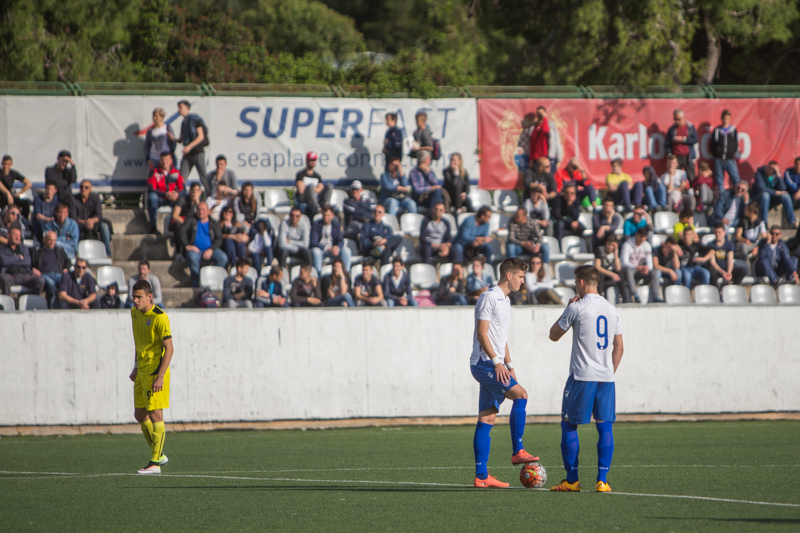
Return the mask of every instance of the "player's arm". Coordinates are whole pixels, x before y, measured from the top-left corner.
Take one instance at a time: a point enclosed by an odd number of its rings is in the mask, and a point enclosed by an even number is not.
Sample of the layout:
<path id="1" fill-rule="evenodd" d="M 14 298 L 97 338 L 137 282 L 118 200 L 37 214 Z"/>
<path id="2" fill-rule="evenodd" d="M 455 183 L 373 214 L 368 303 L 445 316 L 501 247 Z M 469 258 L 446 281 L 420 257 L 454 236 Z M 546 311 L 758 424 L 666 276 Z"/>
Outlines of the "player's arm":
<path id="1" fill-rule="evenodd" d="M 158 392 L 162 390 L 164 377 L 171 361 L 174 351 L 172 339 L 173 338 L 169 337 L 162 340 L 162 344 L 164 349 L 164 354 L 155 380 L 154 380 L 152 388 L 153 392 Z"/>
<path id="2" fill-rule="evenodd" d="M 478 320 L 477 329 L 477 338 L 481 346 L 494 365 L 498 381 L 499 381 L 507 385 L 510 381 L 510 374 L 504 363 L 493 350 L 488 337 L 488 333 L 490 322 L 487 320 Z"/>
<path id="3" fill-rule="evenodd" d="M 507 369 L 512 377 L 516 380 L 516 375 L 514 370 L 514 366 L 511 360 L 510 352 L 509 347 L 507 342 L 505 348 L 505 358 L 504 362 Z"/>
<path id="4" fill-rule="evenodd" d="M 550 330 L 549 339 L 554 342 L 558 342 L 563 336 L 563 335 L 567 333 L 567 330 L 562 329 L 558 321 L 554 323 Z"/>
<path id="5" fill-rule="evenodd" d="M 623 355 L 624 348 L 622 334 L 614 335 L 612 355 L 613 368 L 615 373 L 619 365 Z"/>

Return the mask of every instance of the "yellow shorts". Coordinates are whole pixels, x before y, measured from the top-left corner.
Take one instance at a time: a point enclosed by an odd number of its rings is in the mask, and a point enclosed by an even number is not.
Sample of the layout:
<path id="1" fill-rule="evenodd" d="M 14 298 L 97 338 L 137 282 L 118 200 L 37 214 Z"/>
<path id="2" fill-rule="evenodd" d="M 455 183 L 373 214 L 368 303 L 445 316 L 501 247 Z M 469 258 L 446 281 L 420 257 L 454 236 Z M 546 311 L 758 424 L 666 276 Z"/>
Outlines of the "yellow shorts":
<path id="1" fill-rule="evenodd" d="M 134 383 L 134 404 L 135 408 L 144 408 L 150 411 L 168 408 L 169 404 L 170 369 L 168 368 L 164 378 L 162 391 L 153 393 L 152 388 L 156 375 L 150 375 L 153 370 L 142 372 L 142 368 L 140 368 Z"/>

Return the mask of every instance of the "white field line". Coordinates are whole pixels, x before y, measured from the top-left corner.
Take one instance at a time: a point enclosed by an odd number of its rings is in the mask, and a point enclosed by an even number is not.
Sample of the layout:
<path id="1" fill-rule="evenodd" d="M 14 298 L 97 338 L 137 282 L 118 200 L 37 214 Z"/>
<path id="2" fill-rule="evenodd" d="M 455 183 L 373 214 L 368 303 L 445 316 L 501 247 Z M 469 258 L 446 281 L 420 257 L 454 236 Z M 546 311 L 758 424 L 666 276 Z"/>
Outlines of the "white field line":
<path id="1" fill-rule="evenodd" d="M 237 476 L 203 475 L 179 474 L 161 474 L 156 477 L 207 479 L 242 480 L 272 482 L 276 481 L 302 483 L 331 483 L 381 485 L 432 486 L 471 488 L 469 484 L 454 484 L 423 482 L 390 481 L 352 480 L 333 480 L 255 477 Z M 800 508 L 800 504 L 731 499 L 685 495 L 654 494 L 640 493 L 612 492 L 607 494 L 626 496 L 681 499 L 772 506 Z M 138 474 L 128 473 L 90 474 L 63 473 L 49 473 L 47 474 L 64 477 L 38 478 L 30 479 L 68 479 L 78 477 L 102 477 L 125 476 L 139 476 Z M 0 473 L 21 474 L 25 472 L 0 471 Z M 541 489 L 526 489 L 538 491 L 550 491 L 542 487 Z M 583 490 L 582 493 L 594 493 L 595 491 Z M 513 489 L 526 490 L 520 486 Z"/>

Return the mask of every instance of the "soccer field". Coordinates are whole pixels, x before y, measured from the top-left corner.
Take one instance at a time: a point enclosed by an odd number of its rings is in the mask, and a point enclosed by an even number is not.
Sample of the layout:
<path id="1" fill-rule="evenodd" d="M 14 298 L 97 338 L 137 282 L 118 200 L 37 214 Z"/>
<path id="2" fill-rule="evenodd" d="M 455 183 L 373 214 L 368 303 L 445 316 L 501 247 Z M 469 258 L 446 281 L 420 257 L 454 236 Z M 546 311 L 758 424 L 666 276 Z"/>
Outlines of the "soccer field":
<path id="1" fill-rule="evenodd" d="M 146 464 L 149 452 L 142 435 L 103 435 L 68 437 L 5 437 L 0 440 L 0 512 L 5 530 L 148 530 L 407 531 L 477 531 L 526 530 L 571 531 L 798 531 L 800 527 L 800 422 L 619 423 L 615 425 L 616 450 L 609 478 L 614 493 L 554 493 L 520 488 L 518 468 L 510 466 L 510 438 L 508 425 L 494 427 L 489 471 L 498 478 L 512 483 L 513 489 L 473 490 L 472 427 L 410 427 L 304 431 L 252 431 L 167 434 L 165 450 L 170 459 L 161 476 L 138 476 L 135 471 Z M 547 488 L 562 480 L 559 425 L 527 425 L 525 448 L 540 456 L 549 473 Z M 593 425 L 581 427 L 581 479 L 584 489 L 593 489 L 596 472 L 596 432 Z"/>

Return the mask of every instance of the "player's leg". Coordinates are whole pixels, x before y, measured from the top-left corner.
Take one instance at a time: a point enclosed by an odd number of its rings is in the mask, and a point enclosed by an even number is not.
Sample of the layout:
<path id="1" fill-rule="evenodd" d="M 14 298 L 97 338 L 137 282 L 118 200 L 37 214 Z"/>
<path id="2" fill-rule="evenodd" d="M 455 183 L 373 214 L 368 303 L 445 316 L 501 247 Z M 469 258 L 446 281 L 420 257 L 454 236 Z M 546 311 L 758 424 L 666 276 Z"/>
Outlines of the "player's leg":
<path id="1" fill-rule="evenodd" d="M 513 404 L 509 419 L 509 423 L 513 448 L 512 459 L 512 464 L 524 464 L 530 462 L 538 461 L 540 459 L 532 455 L 525 451 L 523 447 L 523 437 L 525 428 L 526 418 L 527 393 L 521 385 L 515 384 L 505 393 L 505 397 L 512 400 Z"/>
<path id="2" fill-rule="evenodd" d="M 163 413 L 162 409 L 156 409 L 152 411 L 148 411 L 148 415 L 153 422 L 153 452 L 151 458 L 151 462 L 160 463 L 163 453 L 163 449 L 165 437 L 165 426 L 163 418 Z"/>
<path id="3" fill-rule="evenodd" d="M 562 420 L 561 424 L 562 434 L 561 447 L 563 463 L 567 476 L 561 483 L 550 489 L 554 491 L 573 492 L 580 491 L 580 486 L 578 473 L 580 445 L 577 430 L 578 425 L 589 423 L 591 418 L 596 383 L 579 381 L 570 376 L 565 387 L 564 395 L 562 401 Z"/>
<path id="4" fill-rule="evenodd" d="M 152 392 L 152 383 L 155 377 L 150 375 L 148 380 L 142 382 L 144 390 L 148 391 L 148 399 L 146 404 L 147 414 L 153 425 L 152 440 L 153 444 L 151 457 L 148 465 L 137 472 L 141 474 L 157 474 L 161 472 L 160 466 L 168 462 L 163 450 L 166 432 L 163 417 L 163 409 L 169 408 L 169 384 L 170 372 L 168 368 L 164 378 L 162 390 L 157 392 Z"/>
<path id="5" fill-rule="evenodd" d="M 491 444 L 491 431 L 500 405 L 504 400 L 504 392 L 502 388 L 502 384 L 497 381 L 493 366 L 488 363 L 471 366 L 473 377 L 480 383 L 479 406 L 479 413 L 473 440 L 473 445 L 476 469 L 476 476 L 474 482 L 475 488 L 488 488 L 492 487 L 505 488 L 510 484 L 501 482 L 489 475 L 488 466 Z"/>
<path id="6" fill-rule="evenodd" d="M 599 437 L 597 446 L 598 460 L 598 471 L 596 487 L 597 492 L 610 492 L 611 489 L 607 482 L 607 476 L 612 461 L 614 448 L 613 425 L 615 418 L 615 384 L 611 382 L 597 383 L 597 389 L 594 400 L 593 412 Z"/>
<path id="7" fill-rule="evenodd" d="M 146 441 L 152 453 L 153 443 L 152 439 L 153 427 L 152 421 L 150 419 L 147 415 L 146 402 L 146 396 L 143 392 L 142 381 L 142 377 L 137 374 L 137 377 L 134 383 L 134 405 L 135 409 L 134 414 L 135 419 L 139 422 Z"/>

